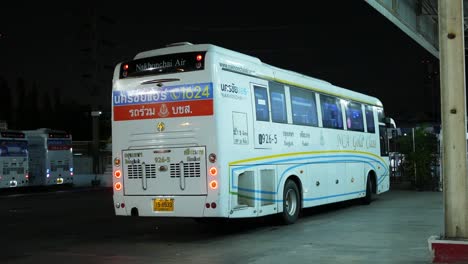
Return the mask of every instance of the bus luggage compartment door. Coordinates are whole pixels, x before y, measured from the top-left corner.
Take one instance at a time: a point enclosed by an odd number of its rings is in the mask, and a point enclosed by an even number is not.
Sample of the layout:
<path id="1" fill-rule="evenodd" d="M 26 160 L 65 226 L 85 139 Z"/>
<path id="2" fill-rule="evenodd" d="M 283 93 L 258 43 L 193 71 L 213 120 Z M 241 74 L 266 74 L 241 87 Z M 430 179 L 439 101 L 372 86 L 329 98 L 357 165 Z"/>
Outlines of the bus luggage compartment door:
<path id="1" fill-rule="evenodd" d="M 205 147 L 179 147 L 177 148 L 151 149 L 135 149 L 123 151 L 123 161 L 124 191 L 126 195 L 207 195 L 206 170 L 206 154 Z"/>

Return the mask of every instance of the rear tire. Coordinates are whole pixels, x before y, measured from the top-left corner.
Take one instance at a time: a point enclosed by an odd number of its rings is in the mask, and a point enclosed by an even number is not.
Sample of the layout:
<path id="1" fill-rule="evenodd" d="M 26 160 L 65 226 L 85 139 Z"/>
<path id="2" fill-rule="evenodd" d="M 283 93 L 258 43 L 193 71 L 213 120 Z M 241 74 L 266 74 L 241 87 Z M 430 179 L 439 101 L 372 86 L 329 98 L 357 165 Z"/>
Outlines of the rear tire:
<path id="1" fill-rule="evenodd" d="M 286 225 L 295 223 L 299 216 L 300 208 L 300 197 L 299 190 L 295 182 L 291 180 L 287 180 L 284 187 L 283 198 L 283 212 L 281 213 L 281 217 L 282 223 Z"/>
<path id="2" fill-rule="evenodd" d="M 372 181 L 370 174 L 367 178 L 366 189 L 366 194 L 361 200 L 361 201 L 363 205 L 367 205 L 371 204 L 373 198 Z"/>

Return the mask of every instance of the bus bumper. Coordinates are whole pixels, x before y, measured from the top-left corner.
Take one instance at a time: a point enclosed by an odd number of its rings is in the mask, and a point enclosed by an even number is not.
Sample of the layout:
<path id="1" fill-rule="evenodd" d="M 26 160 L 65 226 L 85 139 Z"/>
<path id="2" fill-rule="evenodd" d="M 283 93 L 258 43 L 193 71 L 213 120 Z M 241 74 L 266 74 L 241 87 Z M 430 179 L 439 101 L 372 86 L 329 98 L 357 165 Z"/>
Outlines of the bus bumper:
<path id="1" fill-rule="evenodd" d="M 113 196 L 115 215 L 130 216 L 168 217 L 201 217 L 205 216 L 205 210 L 210 210 L 206 206 L 206 196 L 129 196 L 115 195 Z M 172 205 L 158 208 L 157 202 L 166 201 L 163 203 L 168 203 Z M 213 212 L 211 212 L 209 216 L 213 216 Z"/>

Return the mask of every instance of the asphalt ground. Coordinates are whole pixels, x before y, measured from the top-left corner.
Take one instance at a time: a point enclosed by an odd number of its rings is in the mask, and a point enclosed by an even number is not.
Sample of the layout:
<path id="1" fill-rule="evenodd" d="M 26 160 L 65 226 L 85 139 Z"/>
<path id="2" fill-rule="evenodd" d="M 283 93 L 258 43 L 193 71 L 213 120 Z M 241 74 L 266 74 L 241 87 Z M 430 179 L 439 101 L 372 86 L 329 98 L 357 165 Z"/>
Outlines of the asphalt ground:
<path id="1" fill-rule="evenodd" d="M 274 217 L 269 217 L 231 221 L 200 223 L 186 218 L 151 218 L 114 216 L 111 188 L 81 188 L 65 187 L 61 188 L 28 190 L 9 190 L 0 192 L 0 250 L 0 263 L 201 263 L 205 264 L 214 263 L 371 263 L 431 263 L 432 258 L 427 241 L 430 236 L 442 234 L 443 227 L 443 194 L 439 192 L 423 192 L 392 190 L 377 197 L 370 205 L 366 206 L 350 201 L 305 210 L 296 224 L 284 226 L 279 224 Z"/>

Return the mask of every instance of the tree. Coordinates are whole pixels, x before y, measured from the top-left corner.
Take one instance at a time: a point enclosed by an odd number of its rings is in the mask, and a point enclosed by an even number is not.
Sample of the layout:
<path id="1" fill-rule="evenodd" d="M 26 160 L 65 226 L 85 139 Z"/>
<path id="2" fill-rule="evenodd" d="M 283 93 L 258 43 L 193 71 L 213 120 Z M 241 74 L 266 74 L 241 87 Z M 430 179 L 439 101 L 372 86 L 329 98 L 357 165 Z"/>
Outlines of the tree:
<path id="1" fill-rule="evenodd" d="M 11 95 L 10 90 L 8 86 L 8 84 L 6 80 L 2 78 L 0 78 L 0 91 L 3 91 L 3 96 L 4 100 L 3 101 L 0 105 L 0 120 L 4 120 L 7 122 L 9 122 L 11 118 L 11 110 L 12 112 L 11 105 Z"/>
<path id="2" fill-rule="evenodd" d="M 427 126 L 424 127 L 419 127 L 414 129 L 414 142 L 412 135 L 403 136 L 398 138 L 398 143 L 400 147 L 400 152 L 405 155 L 404 167 L 406 175 L 409 175 L 413 181 L 414 187 L 420 190 L 431 190 L 435 188 L 438 181 L 437 176 L 433 171 L 437 164 L 438 146 L 437 136 L 433 133 L 428 131 Z"/>

